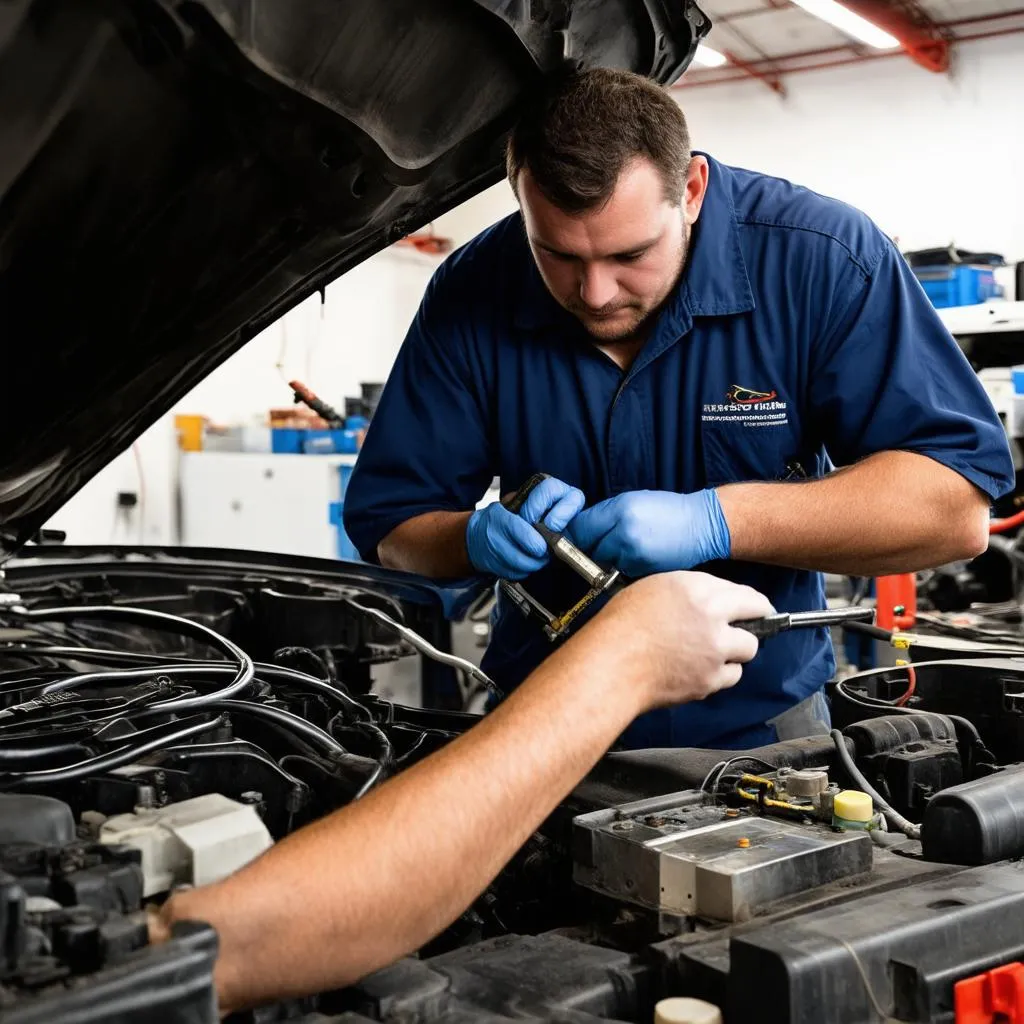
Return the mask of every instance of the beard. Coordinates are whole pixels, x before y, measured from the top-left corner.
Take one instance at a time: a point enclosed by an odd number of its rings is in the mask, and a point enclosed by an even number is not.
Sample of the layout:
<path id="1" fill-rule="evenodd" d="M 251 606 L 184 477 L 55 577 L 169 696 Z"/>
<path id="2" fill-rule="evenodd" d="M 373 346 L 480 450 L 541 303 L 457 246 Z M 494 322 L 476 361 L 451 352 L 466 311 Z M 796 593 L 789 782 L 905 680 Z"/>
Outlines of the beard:
<path id="1" fill-rule="evenodd" d="M 563 304 L 567 311 L 575 316 L 593 340 L 601 344 L 612 344 L 628 342 L 645 336 L 677 286 L 684 270 L 690 246 L 690 226 L 684 225 L 683 235 L 673 271 L 657 294 L 648 299 L 636 299 L 608 304 L 600 309 L 591 309 L 577 298 Z"/>

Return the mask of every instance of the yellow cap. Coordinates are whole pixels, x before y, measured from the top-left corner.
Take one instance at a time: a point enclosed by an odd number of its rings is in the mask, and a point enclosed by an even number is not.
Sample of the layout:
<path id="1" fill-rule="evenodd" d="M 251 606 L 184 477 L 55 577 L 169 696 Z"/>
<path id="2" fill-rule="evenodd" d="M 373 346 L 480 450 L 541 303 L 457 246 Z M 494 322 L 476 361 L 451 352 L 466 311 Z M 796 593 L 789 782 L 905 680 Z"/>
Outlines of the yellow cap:
<path id="1" fill-rule="evenodd" d="M 722 1024 L 723 1018 L 718 1006 L 696 999 L 688 998 L 670 998 L 660 1001 L 655 1008 L 655 1024 Z"/>
<path id="2" fill-rule="evenodd" d="M 873 816 L 873 805 L 871 797 L 867 794 L 859 791 L 849 790 L 838 793 L 834 799 L 834 816 L 853 822 L 869 822 Z"/>

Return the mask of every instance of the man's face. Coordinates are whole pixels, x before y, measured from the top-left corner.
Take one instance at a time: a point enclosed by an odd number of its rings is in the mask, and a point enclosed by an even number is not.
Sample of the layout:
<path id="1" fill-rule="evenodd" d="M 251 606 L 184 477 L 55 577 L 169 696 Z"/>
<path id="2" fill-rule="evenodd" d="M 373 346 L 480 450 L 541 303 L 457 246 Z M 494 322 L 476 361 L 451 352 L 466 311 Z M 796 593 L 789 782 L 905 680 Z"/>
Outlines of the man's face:
<path id="1" fill-rule="evenodd" d="M 577 317 L 596 342 L 608 344 L 633 339 L 670 294 L 684 266 L 691 226 L 696 221 L 707 185 L 707 161 L 699 156 L 692 161 L 682 205 L 674 205 L 666 200 L 660 173 L 650 161 L 639 157 L 625 167 L 608 202 L 600 208 L 570 215 L 551 204 L 536 186 L 527 168 L 519 176 L 518 191 L 528 237 L 539 271 L 553 297 L 562 307 Z"/>

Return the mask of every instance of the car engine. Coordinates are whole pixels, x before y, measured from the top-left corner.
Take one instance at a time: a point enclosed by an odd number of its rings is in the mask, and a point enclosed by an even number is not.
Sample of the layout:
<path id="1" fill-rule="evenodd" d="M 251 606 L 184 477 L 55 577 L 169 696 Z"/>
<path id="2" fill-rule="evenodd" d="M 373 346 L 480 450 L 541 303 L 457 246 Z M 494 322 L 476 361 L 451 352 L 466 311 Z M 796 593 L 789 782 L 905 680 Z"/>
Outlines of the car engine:
<path id="1" fill-rule="evenodd" d="M 924 610 L 906 664 L 853 674 L 830 685 L 834 732 L 747 751 L 675 750 L 611 751 L 466 913 L 427 947 L 351 988 L 236 1016 L 251 1021 L 650 1021 L 661 998 L 686 995 L 720 1006 L 726 1021 L 796 1022 L 953 1021 L 959 985 L 984 985 L 986 972 L 1024 957 L 1024 657 L 1018 614 L 1006 604 L 987 618 Z M 178 926 L 170 942 L 150 947 L 143 910 L 176 888 L 221 879 L 300 826 L 349 803 L 469 728 L 476 716 L 457 709 L 405 707 L 371 693 L 375 665 L 416 656 L 450 673 L 465 707 L 482 686 L 469 667 L 443 650 L 440 610 L 416 600 L 402 578 L 163 556 L 75 558 L 29 558 L 9 569 L 0 601 L 0 1017 L 11 1024 L 218 1020 L 212 982 L 217 935 L 200 922 Z"/>

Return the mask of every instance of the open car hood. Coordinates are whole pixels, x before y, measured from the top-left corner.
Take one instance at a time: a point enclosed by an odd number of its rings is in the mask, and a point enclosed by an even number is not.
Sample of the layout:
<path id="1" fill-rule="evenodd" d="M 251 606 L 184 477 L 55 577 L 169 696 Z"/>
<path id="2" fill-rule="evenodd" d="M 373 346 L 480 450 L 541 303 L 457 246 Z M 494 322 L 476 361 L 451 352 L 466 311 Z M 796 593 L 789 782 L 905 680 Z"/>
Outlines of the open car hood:
<path id="1" fill-rule="evenodd" d="M 501 178 L 504 138 L 523 95 L 566 62 L 628 68 L 667 84 L 682 74 L 710 23 L 695 4 L 680 0 L 200 0 L 9 0 L 0 7 L 0 330 L 5 399 L 0 406 L 0 557 L 26 541 L 90 478 L 228 356 L 297 303 L 354 265 Z"/>

